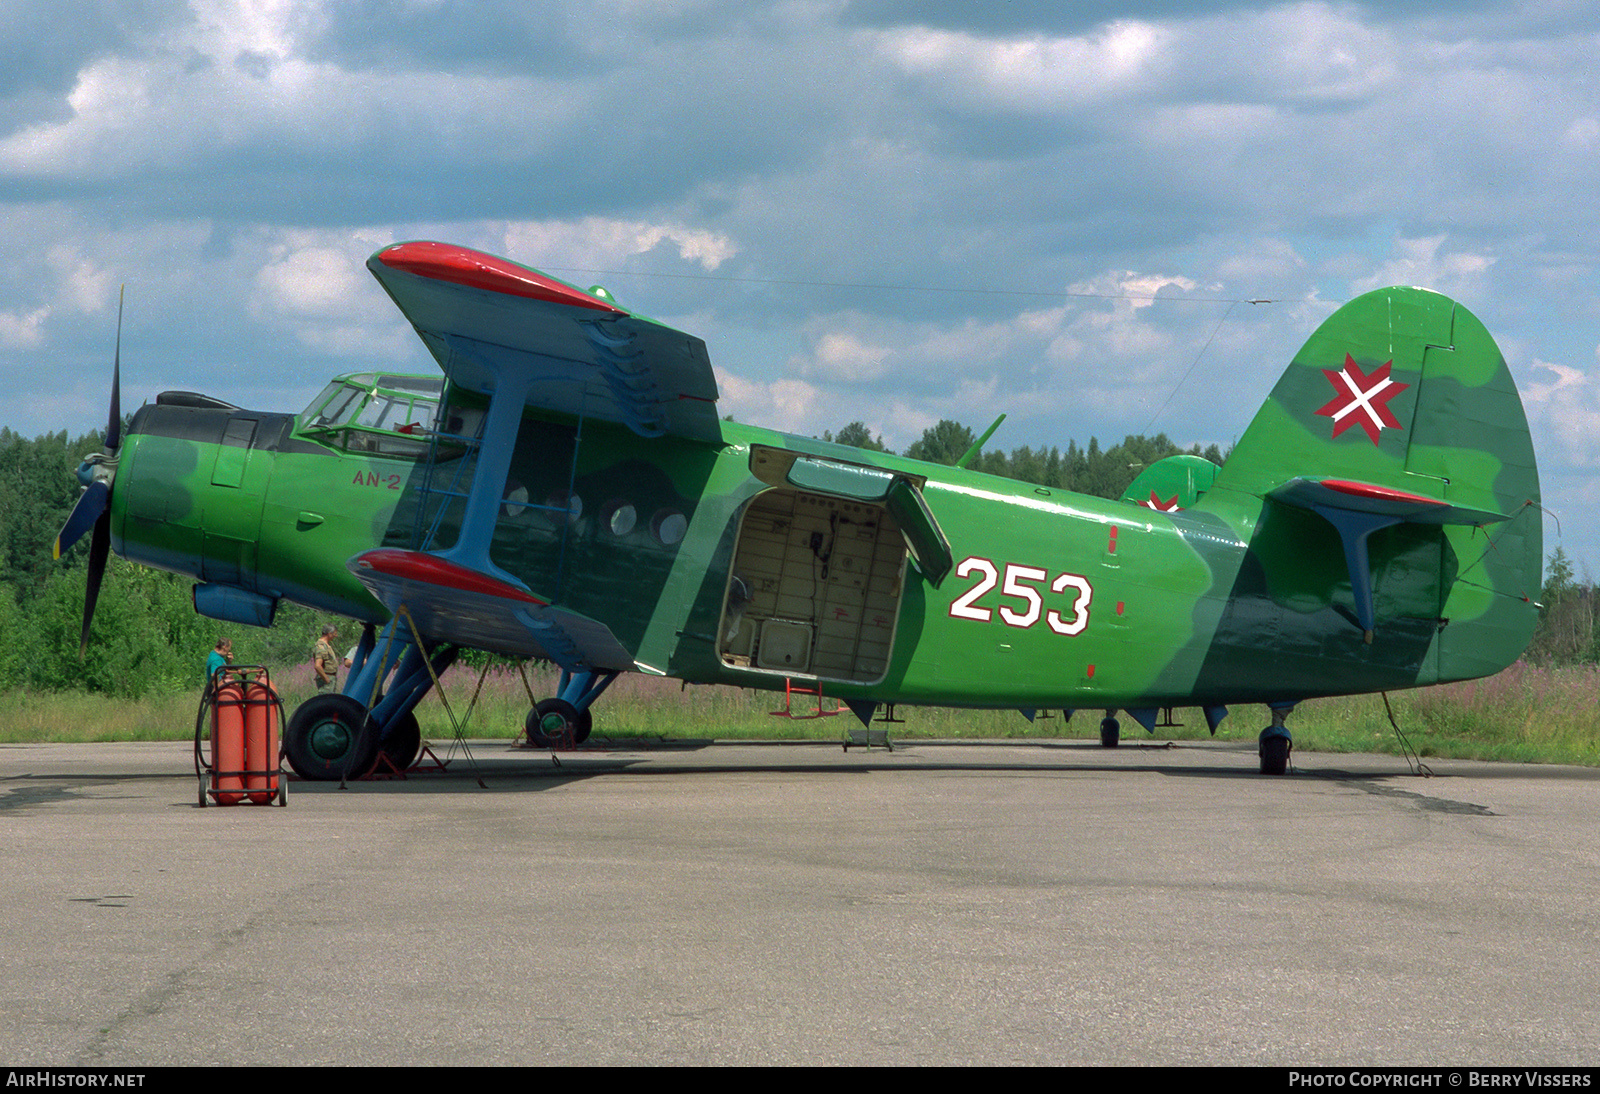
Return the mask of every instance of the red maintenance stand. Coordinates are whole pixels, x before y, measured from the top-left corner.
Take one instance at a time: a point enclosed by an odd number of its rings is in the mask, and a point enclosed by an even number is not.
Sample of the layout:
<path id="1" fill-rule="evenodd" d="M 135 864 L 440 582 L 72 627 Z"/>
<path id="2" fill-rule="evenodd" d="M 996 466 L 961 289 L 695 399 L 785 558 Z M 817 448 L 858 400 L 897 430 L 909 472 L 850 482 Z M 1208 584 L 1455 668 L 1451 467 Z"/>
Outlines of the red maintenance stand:
<path id="1" fill-rule="evenodd" d="M 207 683 L 196 719 L 194 751 L 199 807 L 205 807 L 211 799 L 220 805 L 251 803 L 287 805 L 287 779 L 281 770 L 281 746 L 282 702 L 271 686 L 266 667 L 229 665 L 219 669 Z"/>

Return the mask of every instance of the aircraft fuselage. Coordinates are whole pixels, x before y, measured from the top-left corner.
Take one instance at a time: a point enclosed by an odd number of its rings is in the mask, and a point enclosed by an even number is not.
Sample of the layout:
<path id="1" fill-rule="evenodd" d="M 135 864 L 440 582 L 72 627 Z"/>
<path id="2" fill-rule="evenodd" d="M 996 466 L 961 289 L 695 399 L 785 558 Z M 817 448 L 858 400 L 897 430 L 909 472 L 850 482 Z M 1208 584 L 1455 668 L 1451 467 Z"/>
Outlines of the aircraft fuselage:
<path id="1" fill-rule="evenodd" d="M 1174 514 L 726 422 L 721 445 L 678 437 L 644 438 L 621 426 L 530 411 L 522 420 L 490 550 L 493 563 L 543 599 L 604 624 L 634 659 L 634 668 L 693 681 L 782 690 L 786 679 L 821 680 L 828 694 L 902 703 L 1016 708 L 1145 706 L 1279 700 L 1411 686 L 1441 679 L 1438 651 L 1456 555 L 1450 530 L 1404 526 L 1375 535 L 1371 553 L 1383 626 L 1371 645 L 1349 618 L 1349 577 L 1335 539 L 1295 534 L 1319 517 L 1264 501 L 1254 520 L 1226 519 L 1201 507 Z M 448 549 L 459 529 L 472 449 L 371 432 L 331 439 L 294 416 L 188 405 L 151 405 L 137 415 L 125 445 L 112 512 L 113 548 L 128 558 L 269 601 L 286 599 L 377 624 L 389 614 L 348 571 L 347 560 L 373 548 Z M 784 477 L 796 455 L 816 469 L 874 467 L 913 479 L 949 546 L 949 571 L 936 586 L 884 502 Z M 531 638 L 501 652 L 534 656 L 542 651 Z"/>

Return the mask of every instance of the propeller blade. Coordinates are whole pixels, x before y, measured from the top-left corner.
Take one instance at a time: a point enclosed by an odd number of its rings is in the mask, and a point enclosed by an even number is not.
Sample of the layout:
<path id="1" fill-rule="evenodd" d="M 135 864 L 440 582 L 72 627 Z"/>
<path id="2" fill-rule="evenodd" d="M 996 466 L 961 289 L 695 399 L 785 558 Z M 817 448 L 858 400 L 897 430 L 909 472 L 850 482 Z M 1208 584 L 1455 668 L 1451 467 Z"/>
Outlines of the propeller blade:
<path id="1" fill-rule="evenodd" d="M 122 425 L 120 407 L 120 335 L 122 323 L 124 289 L 119 289 L 119 312 L 114 357 L 114 367 L 108 426 L 105 437 L 105 445 L 109 453 L 115 453 L 120 447 Z"/>
<path id="2" fill-rule="evenodd" d="M 90 482 L 75 505 L 53 547 L 54 558 L 59 559 L 92 525 L 93 529 L 87 571 L 79 660 L 85 657 L 90 628 L 110 554 L 111 520 L 109 505 L 111 486 L 107 478 L 102 477 Z M 118 317 L 107 429 L 104 440 L 112 471 L 122 439 L 122 419 L 120 407 L 120 342 L 125 287 L 119 293 Z M 103 474 L 106 468 L 99 456 L 86 459 L 79 472 L 81 477 L 91 473 Z"/>
<path id="3" fill-rule="evenodd" d="M 80 496 L 53 545 L 53 558 L 59 560 L 90 528 L 95 526 L 107 509 L 110 495 L 110 486 L 104 481 L 97 480 L 91 483 Z"/>
<path id="4" fill-rule="evenodd" d="M 110 542 L 110 514 L 106 512 L 95 522 L 91 545 L 86 584 L 83 622 L 80 644 L 80 662 L 85 655 L 90 626 L 96 605 L 109 554 Z"/>

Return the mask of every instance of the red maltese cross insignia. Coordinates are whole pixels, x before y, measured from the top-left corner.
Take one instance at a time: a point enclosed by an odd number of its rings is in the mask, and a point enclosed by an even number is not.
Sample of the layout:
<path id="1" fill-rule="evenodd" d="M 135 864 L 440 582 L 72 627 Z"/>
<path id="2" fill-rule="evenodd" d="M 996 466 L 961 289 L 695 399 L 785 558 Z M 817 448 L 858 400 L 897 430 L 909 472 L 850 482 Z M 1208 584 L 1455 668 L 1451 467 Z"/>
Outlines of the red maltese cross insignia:
<path id="1" fill-rule="evenodd" d="M 1388 404 L 1389 400 L 1411 385 L 1392 380 L 1390 376 L 1392 359 L 1366 375 L 1347 353 L 1342 370 L 1322 370 L 1338 394 L 1315 413 L 1332 418 L 1334 422 L 1332 437 L 1336 437 L 1354 425 L 1363 428 L 1374 445 L 1378 443 L 1380 431 L 1385 428 L 1403 428 Z"/>

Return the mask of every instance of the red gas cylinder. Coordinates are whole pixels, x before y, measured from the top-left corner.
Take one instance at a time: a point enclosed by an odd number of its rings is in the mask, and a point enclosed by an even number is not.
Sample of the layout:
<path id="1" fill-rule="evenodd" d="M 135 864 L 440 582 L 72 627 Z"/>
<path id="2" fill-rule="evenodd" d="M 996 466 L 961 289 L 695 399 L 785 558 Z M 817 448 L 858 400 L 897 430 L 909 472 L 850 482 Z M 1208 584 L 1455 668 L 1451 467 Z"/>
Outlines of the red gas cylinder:
<path id="1" fill-rule="evenodd" d="M 250 681 L 244 691 L 244 754 L 247 786 L 250 800 L 258 804 L 268 804 L 279 789 L 279 780 L 283 777 L 279 769 L 279 746 L 278 703 L 264 671 L 261 676 Z"/>
<path id="2" fill-rule="evenodd" d="M 243 800 L 244 776 L 246 765 L 246 723 L 245 688 L 238 680 L 231 680 L 217 687 L 213 707 L 213 787 L 218 804 L 236 804 Z"/>
<path id="3" fill-rule="evenodd" d="M 229 666 L 211 679 L 202 697 L 200 711 L 197 715 L 194 750 L 196 773 L 199 778 L 199 805 L 203 807 L 213 800 L 222 806 L 245 802 L 287 805 L 287 782 L 280 769 L 281 700 L 272 689 L 265 666 Z M 208 737 L 210 749 L 204 748 Z"/>

